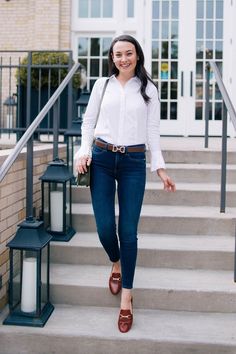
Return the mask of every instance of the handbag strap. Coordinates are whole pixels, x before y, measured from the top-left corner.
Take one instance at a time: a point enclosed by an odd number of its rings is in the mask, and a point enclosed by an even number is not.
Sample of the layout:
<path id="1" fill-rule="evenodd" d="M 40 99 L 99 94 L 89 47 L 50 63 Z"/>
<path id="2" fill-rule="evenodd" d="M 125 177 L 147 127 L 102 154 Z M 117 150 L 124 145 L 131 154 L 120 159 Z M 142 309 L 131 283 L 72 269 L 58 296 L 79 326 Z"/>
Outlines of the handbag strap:
<path id="1" fill-rule="evenodd" d="M 105 83 L 103 89 L 99 105 L 98 113 L 97 114 L 95 123 L 94 128 L 95 130 L 98 120 L 100 114 L 101 106 L 105 92 L 109 81 L 109 78 L 107 78 Z"/>

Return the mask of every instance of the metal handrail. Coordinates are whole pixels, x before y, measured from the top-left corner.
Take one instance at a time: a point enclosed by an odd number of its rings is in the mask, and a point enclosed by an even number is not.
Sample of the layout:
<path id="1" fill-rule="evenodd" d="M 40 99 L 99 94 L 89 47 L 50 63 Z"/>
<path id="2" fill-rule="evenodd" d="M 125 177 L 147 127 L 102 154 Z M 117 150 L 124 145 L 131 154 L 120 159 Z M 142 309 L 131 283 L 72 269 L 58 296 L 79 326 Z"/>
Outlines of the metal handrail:
<path id="1" fill-rule="evenodd" d="M 218 67 L 214 61 L 209 61 L 206 65 L 206 84 L 205 88 L 206 88 L 205 96 L 206 101 L 205 108 L 205 148 L 209 147 L 208 146 L 209 119 L 209 107 L 210 75 L 210 67 L 213 72 L 221 94 L 223 102 L 222 111 L 222 136 L 221 169 L 221 184 L 220 207 L 220 212 L 223 213 L 225 212 L 226 200 L 226 177 L 227 155 L 227 112 L 229 113 L 231 120 L 236 132 L 236 113 L 233 105 L 231 101 L 222 79 L 221 74 Z"/>
<path id="2" fill-rule="evenodd" d="M 231 101 L 229 96 L 222 79 L 219 69 L 214 61 L 209 61 L 209 63 L 214 73 L 218 86 L 222 96 L 224 102 L 228 111 L 233 125 L 236 132 L 236 112 Z"/>
<path id="3" fill-rule="evenodd" d="M 46 104 L 39 113 L 34 120 L 27 129 L 23 135 L 2 165 L 0 169 L 0 182 L 1 182 L 11 167 L 26 144 L 32 136 L 37 128 L 51 108 L 53 106 L 64 89 L 68 84 L 78 69 L 81 63 L 75 63 L 67 75 L 64 79 Z"/>

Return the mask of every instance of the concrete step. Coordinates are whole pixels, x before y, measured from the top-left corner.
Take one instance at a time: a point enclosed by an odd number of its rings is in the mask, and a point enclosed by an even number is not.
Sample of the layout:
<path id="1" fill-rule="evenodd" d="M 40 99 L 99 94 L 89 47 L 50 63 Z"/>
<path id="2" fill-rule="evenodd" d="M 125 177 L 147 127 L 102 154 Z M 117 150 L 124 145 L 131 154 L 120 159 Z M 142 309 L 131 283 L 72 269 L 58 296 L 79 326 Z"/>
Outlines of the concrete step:
<path id="1" fill-rule="evenodd" d="M 236 208 L 228 208 L 226 213 L 220 213 L 218 207 L 196 207 L 172 206 L 164 205 L 160 206 L 154 205 L 143 205 L 139 225 L 139 233 L 171 234 L 180 235 L 229 235 L 234 236 L 235 230 L 235 226 Z M 79 232 L 95 232 L 96 230 L 94 218 L 91 204 L 72 204 L 72 223 L 75 229 Z"/>
<path id="2" fill-rule="evenodd" d="M 178 312 L 136 309 L 134 302 L 134 323 L 131 331 L 126 334 L 121 334 L 117 328 L 118 308 L 87 307 L 56 305 L 55 309 L 44 328 L 0 326 L 1 354 L 7 354 L 78 354 L 155 354 L 188 354 L 192 353 L 199 354 L 235 354 L 236 350 L 235 321 L 235 314 Z M 0 316 L 2 321 L 7 314 L 6 309 Z"/>
<path id="3" fill-rule="evenodd" d="M 194 150 L 191 148 L 188 150 L 181 150 L 177 148 L 177 150 L 171 149 L 170 150 L 162 149 L 164 159 L 166 163 L 196 163 L 217 164 L 221 164 L 222 155 L 220 151 L 213 150 L 209 149 L 199 148 L 198 150 Z M 236 164 L 236 157 L 234 151 L 228 151 L 227 156 L 227 160 L 229 164 Z M 147 160 L 149 161 L 150 159 L 147 153 Z"/>
<path id="4" fill-rule="evenodd" d="M 159 235 L 141 234 L 139 237 L 139 250 L 138 254 L 137 265 L 143 267 L 175 268 L 182 269 L 207 269 L 232 270 L 234 258 L 234 238 L 230 236 L 203 236 Z M 56 263 L 91 265 L 109 265 L 109 262 L 96 233 L 77 233 L 70 241 L 65 243 L 55 242 L 51 242 L 51 262 Z"/>
<path id="5" fill-rule="evenodd" d="M 213 206 L 220 207 L 220 184 L 191 183 L 176 183 L 177 191 L 174 193 L 166 193 L 163 189 L 163 184 L 156 182 L 146 182 L 146 188 L 144 198 L 144 204 L 163 205 L 168 205 L 203 206 Z M 91 199 L 90 192 L 89 188 L 77 187 L 73 187 L 72 199 L 73 203 L 91 203 Z M 227 187 L 226 199 L 226 203 L 227 207 L 236 207 L 236 184 L 228 184 Z"/>
<path id="6" fill-rule="evenodd" d="M 204 164 L 200 163 L 198 164 L 194 163 L 184 164 L 180 163 L 176 164 L 175 163 L 169 164 L 167 162 L 166 166 L 168 173 L 175 182 L 176 183 L 216 183 L 220 184 L 221 178 L 221 166 L 212 164 Z M 227 183 L 234 184 L 236 180 L 236 165 L 228 164 L 227 167 Z M 151 173 L 150 171 L 149 164 L 147 164 L 147 180 L 155 182 L 159 180 L 155 172 Z"/>
<path id="7" fill-rule="evenodd" d="M 236 287 L 233 281 L 233 271 L 211 270 L 192 270 L 137 267 L 134 286 L 135 308 L 187 311 L 226 312 L 236 312 Z M 108 279 L 112 266 L 58 264 L 54 263 L 51 266 L 51 298 L 53 303 L 60 303 L 85 306 L 119 306 L 119 297 L 115 296 L 111 296 L 108 286 Z"/>

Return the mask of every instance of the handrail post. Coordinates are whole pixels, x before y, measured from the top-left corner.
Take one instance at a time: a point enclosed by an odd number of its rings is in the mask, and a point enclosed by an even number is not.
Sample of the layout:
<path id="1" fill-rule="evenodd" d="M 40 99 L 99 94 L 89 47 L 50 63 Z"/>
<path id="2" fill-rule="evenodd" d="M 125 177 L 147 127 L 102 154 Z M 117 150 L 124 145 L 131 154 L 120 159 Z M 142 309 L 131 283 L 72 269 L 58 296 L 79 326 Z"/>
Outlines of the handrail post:
<path id="1" fill-rule="evenodd" d="M 221 213 L 225 213 L 226 197 L 226 175 L 227 155 L 227 109 L 224 101 L 223 100 L 222 113 L 222 152 L 221 171 L 221 192 L 220 211 Z"/>
<path id="2" fill-rule="evenodd" d="M 205 148 L 208 148 L 209 128 L 209 105 L 210 87 L 210 64 L 208 63 L 206 63 L 205 70 L 205 75 L 206 79 L 205 84 Z"/>
<path id="3" fill-rule="evenodd" d="M 54 103 L 53 108 L 53 160 L 55 160 L 59 158 L 58 153 L 58 145 L 59 127 L 59 121 L 58 117 L 59 107 L 59 100 L 58 100 Z"/>
<path id="4" fill-rule="evenodd" d="M 72 125 L 72 121 L 74 117 L 72 117 L 73 111 L 72 107 L 73 97 L 73 80 L 70 80 L 69 84 L 68 82 L 68 101 L 67 118 L 67 129 L 70 129 Z M 73 64 L 72 53 L 71 51 L 69 54 L 69 61 L 68 66 L 69 72 L 71 69 Z"/>
<path id="5" fill-rule="evenodd" d="M 27 157 L 26 178 L 26 219 L 31 220 L 33 219 L 33 136 L 31 136 L 27 143 Z M 27 111 L 26 116 L 27 128 L 30 126 L 31 122 L 31 75 L 32 57 L 32 53 L 30 50 L 28 54 L 27 73 Z"/>

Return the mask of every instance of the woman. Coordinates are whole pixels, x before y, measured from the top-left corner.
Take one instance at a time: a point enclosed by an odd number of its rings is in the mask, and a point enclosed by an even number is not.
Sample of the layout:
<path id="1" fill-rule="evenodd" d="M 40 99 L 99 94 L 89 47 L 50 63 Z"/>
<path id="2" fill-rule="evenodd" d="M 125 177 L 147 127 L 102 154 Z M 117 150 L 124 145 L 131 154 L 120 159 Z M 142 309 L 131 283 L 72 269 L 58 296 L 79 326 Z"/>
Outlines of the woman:
<path id="1" fill-rule="evenodd" d="M 101 101 L 102 92 L 107 79 L 103 78 L 98 79 L 94 85 L 83 121 L 81 147 L 75 157 L 76 161 L 76 168 L 79 173 L 84 173 L 91 163 L 91 192 L 92 202 L 99 238 L 112 264 L 112 268 L 109 280 L 109 287 L 112 294 L 117 295 L 121 290 L 121 306 L 118 321 L 118 327 L 121 332 L 129 332 L 133 321 L 132 292 L 137 253 L 137 230 L 142 204 L 145 186 L 146 174 L 145 145 L 149 147 L 151 155 L 151 171 L 156 171 L 164 185 L 164 189 L 168 191 L 175 191 L 175 184 L 166 173 L 165 165 L 160 148 L 159 123 L 159 111 L 160 107 L 157 89 L 144 68 L 144 56 L 140 44 L 132 37 L 125 34 L 114 39 L 110 47 L 108 56 L 110 76 L 102 102 L 99 116 L 95 131 L 96 118 Z M 117 189 L 119 209 L 118 229 L 116 228 L 115 211 L 115 193 Z"/>

